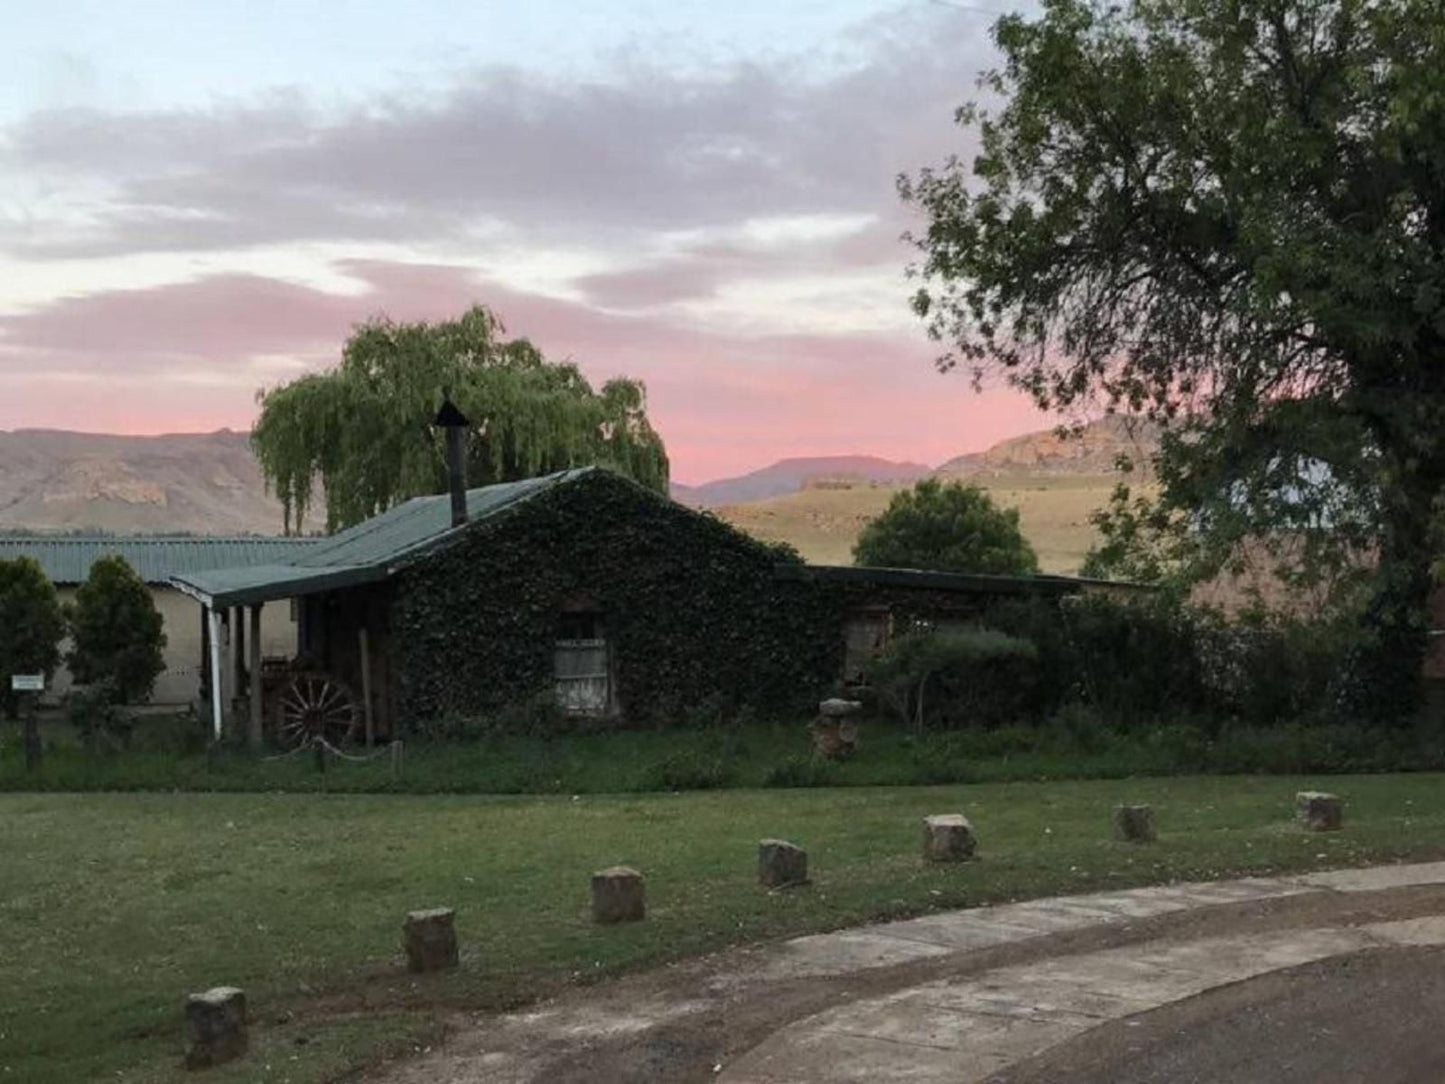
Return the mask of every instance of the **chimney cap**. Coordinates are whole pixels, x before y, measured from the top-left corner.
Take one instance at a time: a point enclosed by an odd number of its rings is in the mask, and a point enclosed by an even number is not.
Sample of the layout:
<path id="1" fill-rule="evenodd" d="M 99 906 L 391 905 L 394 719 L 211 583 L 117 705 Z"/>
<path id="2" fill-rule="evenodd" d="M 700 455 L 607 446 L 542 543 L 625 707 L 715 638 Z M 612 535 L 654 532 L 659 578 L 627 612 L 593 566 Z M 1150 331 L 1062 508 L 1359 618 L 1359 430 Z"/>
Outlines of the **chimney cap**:
<path id="1" fill-rule="evenodd" d="M 444 395 L 444 400 L 436 416 L 433 421 L 433 425 L 442 428 L 462 428 L 469 427 L 471 423 L 450 399 L 449 395 Z"/>

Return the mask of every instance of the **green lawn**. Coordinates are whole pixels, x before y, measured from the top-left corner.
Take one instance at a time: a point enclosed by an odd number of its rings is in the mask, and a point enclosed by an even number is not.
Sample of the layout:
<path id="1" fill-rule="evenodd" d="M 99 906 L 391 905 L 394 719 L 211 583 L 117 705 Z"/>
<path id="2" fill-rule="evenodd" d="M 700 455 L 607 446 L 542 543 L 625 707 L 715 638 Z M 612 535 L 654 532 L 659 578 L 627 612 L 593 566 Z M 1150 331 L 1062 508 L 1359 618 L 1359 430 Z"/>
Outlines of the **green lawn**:
<path id="1" fill-rule="evenodd" d="M 0 794 L 0 1082 L 179 1081 L 180 1005 L 186 992 L 222 983 L 245 987 L 254 1010 L 253 1052 L 242 1066 L 208 1072 L 211 1081 L 320 1081 L 384 1049 L 427 1040 L 445 1009 L 506 1007 L 564 984 L 708 948 L 937 908 L 1175 879 L 1344 865 L 1445 855 L 1445 776 L 1240 777 L 714 792 L 651 796 L 515 798 L 398 795 Z M 415 981 L 400 968 L 399 931 L 404 911 L 436 904 L 457 907 L 464 966 L 454 974 Z M 619 862 L 638 865 L 648 875 L 649 919 L 637 927 L 595 928 L 585 920 L 588 873 Z M 980 833 L 981 858 L 965 867 L 923 868 L 918 855 L 921 816 L 950 810 L 969 813 Z M 809 848 L 815 883 L 806 889 L 768 895 L 752 882 L 755 841 L 777 834 Z M 1320 784 L 1349 798 L 1348 829 L 1336 835 L 1308 835 L 1290 825 L 1293 792 Z M 1109 808 L 1123 799 L 1153 802 L 1162 840 L 1142 849 L 1108 840 Z"/>

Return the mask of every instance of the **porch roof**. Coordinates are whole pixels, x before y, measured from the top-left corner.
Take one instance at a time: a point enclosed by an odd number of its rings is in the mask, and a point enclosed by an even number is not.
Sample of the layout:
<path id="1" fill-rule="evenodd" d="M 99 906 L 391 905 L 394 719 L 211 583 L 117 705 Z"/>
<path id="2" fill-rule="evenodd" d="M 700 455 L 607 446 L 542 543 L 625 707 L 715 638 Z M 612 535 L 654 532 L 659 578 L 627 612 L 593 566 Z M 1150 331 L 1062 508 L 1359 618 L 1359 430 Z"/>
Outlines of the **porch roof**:
<path id="1" fill-rule="evenodd" d="M 414 498 L 317 543 L 292 562 L 232 568 L 174 575 L 170 581 L 182 591 L 213 607 L 252 605 L 384 580 L 400 567 L 451 542 L 470 527 L 491 518 L 527 498 L 585 475 L 594 468 L 582 468 L 521 481 L 476 488 L 467 492 L 467 523 L 452 527 L 449 494 Z"/>

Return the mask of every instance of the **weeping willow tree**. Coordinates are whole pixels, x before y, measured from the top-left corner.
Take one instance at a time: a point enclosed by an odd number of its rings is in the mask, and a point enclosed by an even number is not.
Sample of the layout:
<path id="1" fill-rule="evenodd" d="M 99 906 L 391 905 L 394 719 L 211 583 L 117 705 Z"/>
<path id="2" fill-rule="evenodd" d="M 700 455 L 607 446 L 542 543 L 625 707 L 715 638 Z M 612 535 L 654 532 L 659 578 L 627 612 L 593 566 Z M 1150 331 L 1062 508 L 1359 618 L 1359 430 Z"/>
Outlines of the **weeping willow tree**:
<path id="1" fill-rule="evenodd" d="M 480 304 L 455 320 L 432 324 L 373 319 L 357 327 L 345 345 L 339 367 L 257 393 L 261 411 L 251 439 L 267 483 L 282 501 L 287 534 L 297 531 L 316 498 L 324 499 L 328 531 L 349 526 L 411 497 L 444 492 L 447 486 L 443 439 L 430 425 L 445 391 L 473 423 L 466 439 L 469 485 L 510 481 L 583 465 L 605 465 L 661 493 L 668 489 L 668 462 L 663 442 L 647 420 L 643 384 L 616 377 L 596 392 L 573 363 L 548 362 L 527 339 L 507 340 L 500 320 Z"/>

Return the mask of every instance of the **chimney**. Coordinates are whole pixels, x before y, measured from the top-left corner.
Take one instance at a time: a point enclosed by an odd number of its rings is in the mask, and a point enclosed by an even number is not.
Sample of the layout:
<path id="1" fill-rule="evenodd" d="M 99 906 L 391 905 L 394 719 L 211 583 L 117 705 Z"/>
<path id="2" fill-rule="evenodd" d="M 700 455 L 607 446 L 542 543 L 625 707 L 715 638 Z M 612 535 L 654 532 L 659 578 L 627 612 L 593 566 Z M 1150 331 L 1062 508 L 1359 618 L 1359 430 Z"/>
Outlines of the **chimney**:
<path id="1" fill-rule="evenodd" d="M 445 429 L 448 478 L 451 503 L 451 526 L 457 527 L 467 523 L 465 460 L 463 446 L 463 431 L 472 424 L 451 401 L 448 394 L 444 394 L 444 400 L 433 422 L 434 426 Z"/>

